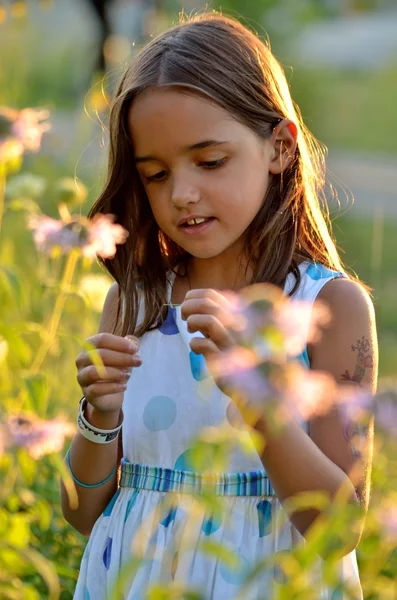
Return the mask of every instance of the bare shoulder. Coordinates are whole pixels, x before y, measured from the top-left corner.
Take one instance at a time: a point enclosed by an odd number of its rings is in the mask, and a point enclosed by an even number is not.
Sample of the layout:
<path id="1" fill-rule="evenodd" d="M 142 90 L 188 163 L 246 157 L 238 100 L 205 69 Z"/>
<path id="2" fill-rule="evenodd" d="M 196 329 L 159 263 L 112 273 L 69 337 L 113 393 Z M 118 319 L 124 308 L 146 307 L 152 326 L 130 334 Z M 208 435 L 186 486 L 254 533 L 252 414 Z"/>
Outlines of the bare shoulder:
<path id="1" fill-rule="evenodd" d="M 346 278 L 337 278 L 329 282 L 323 287 L 318 296 L 318 299 L 326 303 L 330 308 L 332 313 L 337 314 L 341 316 L 351 314 L 363 313 L 363 315 L 374 316 L 374 310 L 372 301 L 369 294 L 359 282 Z"/>
<path id="2" fill-rule="evenodd" d="M 341 278 L 330 281 L 319 293 L 318 299 L 328 306 L 331 314 L 330 324 L 324 330 L 319 342 L 311 347 L 311 368 L 330 371 L 337 381 L 357 383 L 373 390 L 376 385 L 378 354 L 378 349 L 375 318 L 373 305 L 370 296 L 361 284 L 349 279 Z"/>
<path id="3" fill-rule="evenodd" d="M 112 333 L 116 329 L 117 321 L 117 317 L 118 309 L 120 301 L 120 296 L 119 287 L 116 281 L 110 287 L 107 294 L 104 304 L 99 325 L 98 332 L 107 332 Z"/>

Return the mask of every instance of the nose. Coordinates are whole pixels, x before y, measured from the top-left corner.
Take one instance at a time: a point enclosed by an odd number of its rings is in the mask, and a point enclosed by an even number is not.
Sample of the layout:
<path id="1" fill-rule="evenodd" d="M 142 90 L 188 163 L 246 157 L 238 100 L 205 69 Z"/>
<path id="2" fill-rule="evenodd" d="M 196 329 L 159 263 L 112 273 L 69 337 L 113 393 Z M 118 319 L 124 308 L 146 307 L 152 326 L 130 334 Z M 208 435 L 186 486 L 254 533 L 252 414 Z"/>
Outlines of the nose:
<path id="1" fill-rule="evenodd" d="M 177 208 L 183 208 L 190 204 L 196 204 L 200 199 L 200 193 L 197 187 L 193 183 L 191 177 L 189 177 L 178 175 L 180 176 L 174 176 L 171 201 L 172 199 L 172 205 Z"/>

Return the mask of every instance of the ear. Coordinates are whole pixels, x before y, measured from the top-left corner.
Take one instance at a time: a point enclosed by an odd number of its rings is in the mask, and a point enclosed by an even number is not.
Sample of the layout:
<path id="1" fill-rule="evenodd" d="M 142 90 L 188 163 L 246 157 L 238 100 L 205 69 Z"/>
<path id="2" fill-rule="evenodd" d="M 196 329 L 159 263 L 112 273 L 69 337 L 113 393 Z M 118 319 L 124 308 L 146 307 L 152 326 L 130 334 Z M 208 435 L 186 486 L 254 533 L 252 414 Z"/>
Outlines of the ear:
<path id="1" fill-rule="evenodd" d="M 270 140 L 273 147 L 272 157 L 269 166 L 270 173 L 275 174 L 281 174 L 287 166 L 291 163 L 294 157 L 297 145 L 297 139 L 298 131 L 297 127 L 293 121 L 284 118 L 274 129 Z"/>

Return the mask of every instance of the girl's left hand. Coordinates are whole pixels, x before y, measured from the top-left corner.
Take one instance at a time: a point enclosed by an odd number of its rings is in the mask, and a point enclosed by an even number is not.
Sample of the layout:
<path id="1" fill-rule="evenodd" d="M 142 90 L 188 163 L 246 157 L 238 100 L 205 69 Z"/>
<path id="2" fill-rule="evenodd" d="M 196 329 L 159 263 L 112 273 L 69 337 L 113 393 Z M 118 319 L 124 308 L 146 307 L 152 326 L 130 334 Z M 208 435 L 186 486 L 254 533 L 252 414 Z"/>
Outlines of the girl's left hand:
<path id="1" fill-rule="evenodd" d="M 233 311 L 234 302 L 237 298 L 236 294 L 229 291 L 221 293 L 212 289 L 198 289 L 191 290 L 186 294 L 185 299 L 181 306 L 181 315 L 183 320 L 186 320 L 189 333 L 201 332 L 206 338 L 199 337 L 191 339 L 190 346 L 193 352 L 197 354 L 202 353 L 207 360 L 210 360 L 221 353 L 227 351 L 236 346 L 235 336 L 233 334 L 233 325 L 235 322 L 235 315 Z"/>

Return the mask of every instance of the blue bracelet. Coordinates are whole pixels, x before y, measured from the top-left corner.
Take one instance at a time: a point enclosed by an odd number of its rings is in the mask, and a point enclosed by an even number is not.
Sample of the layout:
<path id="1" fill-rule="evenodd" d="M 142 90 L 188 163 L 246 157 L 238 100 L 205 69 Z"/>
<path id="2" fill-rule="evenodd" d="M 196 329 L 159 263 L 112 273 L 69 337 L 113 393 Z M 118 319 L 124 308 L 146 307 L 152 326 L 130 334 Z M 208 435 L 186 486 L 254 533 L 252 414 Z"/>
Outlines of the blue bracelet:
<path id="1" fill-rule="evenodd" d="M 71 476 L 74 482 L 75 482 L 80 486 L 86 488 L 96 488 L 106 483 L 113 477 L 117 470 L 117 464 L 116 466 L 112 472 L 107 478 L 100 482 L 95 484 L 87 484 L 83 483 L 76 478 L 73 473 L 71 468 L 70 455 L 70 446 L 69 448 L 66 455 L 67 463 L 69 470 Z"/>

